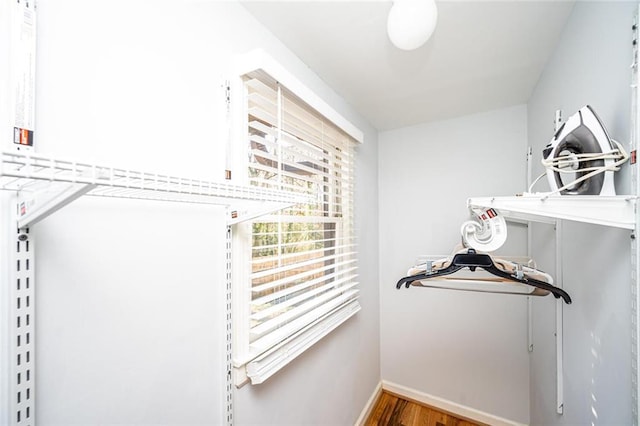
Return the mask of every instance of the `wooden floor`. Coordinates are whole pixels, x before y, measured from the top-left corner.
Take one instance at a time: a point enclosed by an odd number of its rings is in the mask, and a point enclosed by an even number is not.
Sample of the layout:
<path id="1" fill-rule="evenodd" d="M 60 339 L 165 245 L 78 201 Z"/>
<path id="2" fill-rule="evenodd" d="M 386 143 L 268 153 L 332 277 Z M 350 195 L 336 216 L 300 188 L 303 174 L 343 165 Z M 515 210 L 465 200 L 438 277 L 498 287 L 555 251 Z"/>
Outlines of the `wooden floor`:
<path id="1" fill-rule="evenodd" d="M 437 410 L 433 408 L 403 399 L 383 391 L 371 412 L 370 416 L 365 423 L 365 426 L 375 426 L 379 425 L 392 426 L 477 426 L 481 424 L 458 418 L 452 415 Z"/>

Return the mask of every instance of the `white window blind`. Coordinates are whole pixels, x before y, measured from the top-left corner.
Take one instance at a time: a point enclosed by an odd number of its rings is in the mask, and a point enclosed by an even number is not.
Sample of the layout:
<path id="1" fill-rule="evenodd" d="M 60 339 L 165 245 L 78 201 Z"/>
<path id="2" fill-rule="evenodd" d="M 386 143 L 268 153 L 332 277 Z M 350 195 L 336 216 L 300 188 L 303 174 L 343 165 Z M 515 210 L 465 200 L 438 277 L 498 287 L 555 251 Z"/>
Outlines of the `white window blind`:
<path id="1" fill-rule="evenodd" d="M 247 98 L 248 178 L 251 185 L 300 193 L 308 197 L 311 202 L 283 210 L 275 214 L 261 217 L 251 223 L 251 237 L 250 271 L 248 281 L 248 336 L 246 372 L 252 383 L 260 383 L 358 311 L 357 255 L 353 224 L 354 154 L 355 140 L 262 71 L 256 71 L 245 76 L 244 83 Z"/>

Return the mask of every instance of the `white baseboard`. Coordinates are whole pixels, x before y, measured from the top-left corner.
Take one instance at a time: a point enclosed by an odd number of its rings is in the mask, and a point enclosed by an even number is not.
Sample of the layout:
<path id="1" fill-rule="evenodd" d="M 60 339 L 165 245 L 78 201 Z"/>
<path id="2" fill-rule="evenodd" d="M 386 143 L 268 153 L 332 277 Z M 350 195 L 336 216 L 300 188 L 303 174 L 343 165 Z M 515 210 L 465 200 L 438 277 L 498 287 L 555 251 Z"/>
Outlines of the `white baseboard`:
<path id="1" fill-rule="evenodd" d="M 494 426 L 527 426 L 524 424 L 503 418 L 450 401 L 412 389 L 407 387 L 383 380 L 382 383 L 382 389 L 407 399 L 422 403 L 452 414 L 469 419 Z M 371 405 L 370 410 L 375 403 L 375 399 L 373 403 L 369 402 L 367 406 Z"/>
<path id="2" fill-rule="evenodd" d="M 373 392 L 362 411 L 360 415 L 356 421 L 355 426 L 360 426 L 364 425 L 377 401 L 382 391 L 382 381 L 376 387 Z"/>

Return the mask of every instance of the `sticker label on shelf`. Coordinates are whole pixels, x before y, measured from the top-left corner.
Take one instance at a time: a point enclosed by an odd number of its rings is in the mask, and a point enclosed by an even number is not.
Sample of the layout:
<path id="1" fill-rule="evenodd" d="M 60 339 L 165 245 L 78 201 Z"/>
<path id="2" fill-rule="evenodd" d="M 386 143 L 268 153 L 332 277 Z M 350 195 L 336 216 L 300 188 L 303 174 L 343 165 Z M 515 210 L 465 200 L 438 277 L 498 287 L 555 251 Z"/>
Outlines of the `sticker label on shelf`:
<path id="1" fill-rule="evenodd" d="M 14 127 L 14 139 L 13 137 L 14 144 L 17 144 L 25 146 L 33 146 L 33 141 L 34 131 L 17 127 Z"/>

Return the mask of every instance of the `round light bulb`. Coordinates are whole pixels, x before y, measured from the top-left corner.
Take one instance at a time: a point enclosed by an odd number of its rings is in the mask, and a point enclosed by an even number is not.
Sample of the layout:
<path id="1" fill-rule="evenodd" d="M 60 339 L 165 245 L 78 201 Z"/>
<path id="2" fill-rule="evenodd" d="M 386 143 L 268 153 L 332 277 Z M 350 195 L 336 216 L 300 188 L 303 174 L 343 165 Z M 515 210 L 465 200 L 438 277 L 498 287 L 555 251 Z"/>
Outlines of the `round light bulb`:
<path id="1" fill-rule="evenodd" d="M 431 36 L 435 28 L 437 20 L 437 9 L 435 0 L 394 0 L 393 4 L 390 10 L 387 23 L 388 36 L 393 44 L 400 49 L 405 50 L 413 50 L 423 45 Z"/>

